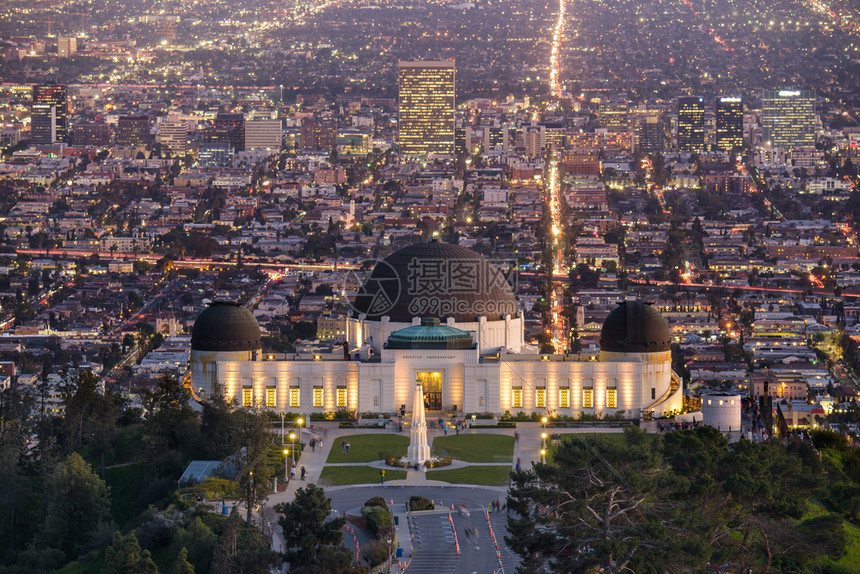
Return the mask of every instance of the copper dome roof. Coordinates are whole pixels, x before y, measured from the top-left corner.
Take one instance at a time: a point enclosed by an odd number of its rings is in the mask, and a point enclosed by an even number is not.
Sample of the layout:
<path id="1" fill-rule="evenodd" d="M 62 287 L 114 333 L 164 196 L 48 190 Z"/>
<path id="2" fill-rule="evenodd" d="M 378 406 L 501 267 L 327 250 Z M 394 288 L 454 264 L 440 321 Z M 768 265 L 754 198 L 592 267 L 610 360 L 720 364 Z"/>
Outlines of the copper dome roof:
<path id="1" fill-rule="evenodd" d="M 249 351 L 261 349 L 261 335 L 258 322 L 250 311 L 236 302 L 215 301 L 202 311 L 195 321 L 192 331 L 191 344 L 192 350 L 211 351 Z"/>
<path id="2" fill-rule="evenodd" d="M 659 312 L 640 300 L 623 302 L 609 314 L 602 327 L 600 341 L 601 351 L 625 353 L 636 353 L 669 351 L 671 344 L 671 332 L 666 320 Z"/>

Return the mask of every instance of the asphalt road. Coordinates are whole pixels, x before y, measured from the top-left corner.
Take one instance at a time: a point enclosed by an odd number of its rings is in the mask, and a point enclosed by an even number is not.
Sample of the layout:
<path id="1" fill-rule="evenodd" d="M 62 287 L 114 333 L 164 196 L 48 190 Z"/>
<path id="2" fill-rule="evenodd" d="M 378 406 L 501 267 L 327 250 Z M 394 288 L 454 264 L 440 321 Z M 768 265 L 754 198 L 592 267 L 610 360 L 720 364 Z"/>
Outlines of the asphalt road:
<path id="1" fill-rule="evenodd" d="M 437 509 L 455 507 L 453 512 L 413 513 L 413 538 L 414 556 L 408 572 L 418 574 L 424 573 L 489 574 L 499 571 L 499 558 L 489 530 L 492 525 L 505 571 L 512 572 L 516 566 L 516 555 L 506 547 L 504 541 L 506 517 L 504 513 L 491 513 L 489 525 L 485 511 L 490 501 L 497 500 L 504 501 L 505 493 L 500 489 L 473 487 L 441 487 L 376 486 L 372 487 L 347 487 L 339 489 L 330 488 L 325 491 L 332 500 L 332 508 L 341 513 L 357 514 L 365 501 L 375 496 L 380 496 L 402 509 L 411 495 L 423 496 L 435 501 Z M 461 553 L 456 554 L 454 533 L 449 518 L 449 513 L 456 531 Z M 477 529 L 477 536 L 467 535 L 466 528 Z M 468 511 L 468 517 L 458 511 L 462 503 Z"/>

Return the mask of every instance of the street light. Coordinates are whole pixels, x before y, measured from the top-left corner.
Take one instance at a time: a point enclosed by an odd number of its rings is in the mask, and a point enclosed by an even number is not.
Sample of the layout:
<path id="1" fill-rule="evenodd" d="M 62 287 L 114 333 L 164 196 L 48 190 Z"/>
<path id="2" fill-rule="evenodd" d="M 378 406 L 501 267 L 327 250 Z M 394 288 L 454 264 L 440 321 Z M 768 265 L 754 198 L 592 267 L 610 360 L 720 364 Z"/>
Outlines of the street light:
<path id="1" fill-rule="evenodd" d="M 546 449 L 542 448 L 540 451 L 541 457 L 541 462 L 544 463 L 545 463 L 545 461 Z"/>
<path id="2" fill-rule="evenodd" d="M 289 479 L 289 463 L 288 465 L 289 460 L 288 456 L 290 452 L 290 449 L 284 449 L 285 461 L 285 481 L 286 483 Z"/>
<path id="3" fill-rule="evenodd" d="M 289 436 L 291 440 L 292 457 L 292 461 L 294 465 L 295 463 L 295 452 L 294 441 L 296 436 L 294 432 L 291 432 Z"/>
<path id="4" fill-rule="evenodd" d="M 282 421 L 281 428 L 281 434 L 282 446 L 284 446 L 284 441 L 285 429 L 284 427 L 285 413 L 283 412 L 280 413 L 281 417 L 281 423 Z"/>
<path id="5" fill-rule="evenodd" d="M 386 541 L 388 546 L 388 556 L 386 568 L 386 572 L 390 574 L 391 556 L 391 545 L 392 539 L 387 537 Z"/>

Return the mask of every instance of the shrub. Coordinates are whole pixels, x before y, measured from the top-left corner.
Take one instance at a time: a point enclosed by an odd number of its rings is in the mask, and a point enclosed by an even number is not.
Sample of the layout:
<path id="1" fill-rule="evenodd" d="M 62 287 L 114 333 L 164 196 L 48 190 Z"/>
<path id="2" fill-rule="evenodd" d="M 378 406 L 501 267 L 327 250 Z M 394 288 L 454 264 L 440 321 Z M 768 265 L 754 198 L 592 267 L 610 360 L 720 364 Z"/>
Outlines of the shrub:
<path id="1" fill-rule="evenodd" d="M 374 506 L 366 506 L 361 509 L 362 516 L 366 521 L 368 529 L 375 538 L 379 537 L 380 530 L 391 526 L 392 522 L 392 518 L 391 514 L 386 507 Z"/>
<path id="2" fill-rule="evenodd" d="M 389 545 L 383 540 L 375 540 L 364 546 L 363 555 L 372 569 L 384 563 L 388 558 Z"/>
<path id="3" fill-rule="evenodd" d="M 364 506 L 367 507 L 376 506 L 388 509 L 387 508 L 387 504 L 384 498 L 378 496 L 370 499 L 365 502 Z"/>
<path id="4" fill-rule="evenodd" d="M 412 511 L 434 510 L 434 503 L 430 500 L 425 497 L 421 496 L 410 496 L 409 502 L 409 506 Z"/>

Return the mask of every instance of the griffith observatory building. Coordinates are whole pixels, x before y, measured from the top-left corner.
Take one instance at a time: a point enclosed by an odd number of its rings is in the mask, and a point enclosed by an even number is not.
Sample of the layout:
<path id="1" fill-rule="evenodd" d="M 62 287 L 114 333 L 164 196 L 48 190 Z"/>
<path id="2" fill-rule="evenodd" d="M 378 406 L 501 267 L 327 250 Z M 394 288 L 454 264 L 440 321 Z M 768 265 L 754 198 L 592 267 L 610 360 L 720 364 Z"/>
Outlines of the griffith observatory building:
<path id="1" fill-rule="evenodd" d="M 464 247 L 434 241 L 405 247 L 377 263 L 350 304 L 352 309 L 347 320 L 347 341 L 341 354 L 291 355 L 287 360 L 267 360 L 262 351 L 259 325 L 249 310 L 235 303 L 213 302 L 198 317 L 192 329 L 191 384 L 204 397 L 218 389 L 242 406 L 259 406 L 279 412 L 323 412 L 347 409 L 359 412 L 393 413 L 402 408 L 412 411 L 416 383 L 422 385 L 425 408 L 430 411 L 456 411 L 464 413 L 545 412 L 576 417 L 581 413 L 611 415 L 621 412 L 629 418 L 682 410 L 683 390 L 680 379 L 671 369 L 670 332 L 666 319 L 642 301 L 625 301 L 611 312 L 602 327 L 598 360 L 582 360 L 578 355 L 540 354 L 524 342 L 524 317 L 511 288 L 500 271 L 484 257 Z"/>

